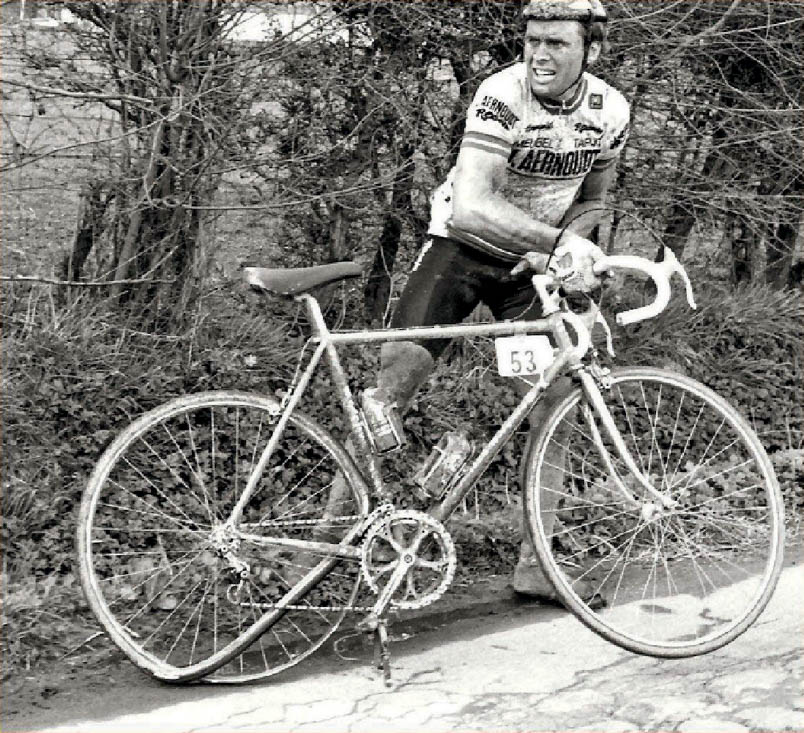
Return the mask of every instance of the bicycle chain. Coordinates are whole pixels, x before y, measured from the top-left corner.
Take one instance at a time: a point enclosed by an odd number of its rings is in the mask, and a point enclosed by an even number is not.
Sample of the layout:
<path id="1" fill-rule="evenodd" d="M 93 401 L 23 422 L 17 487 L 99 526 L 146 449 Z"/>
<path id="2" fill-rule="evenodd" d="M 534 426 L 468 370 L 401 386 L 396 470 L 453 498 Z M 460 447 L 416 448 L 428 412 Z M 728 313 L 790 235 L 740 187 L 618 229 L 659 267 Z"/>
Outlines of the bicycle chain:
<path id="1" fill-rule="evenodd" d="M 368 613 L 373 610 L 373 606 L 331 606 L 309 605 L 288 605 L 281 606 L 282 610 L 320 611 L 341 612 L 345 612 L 350 611 L 355 612 Z M 236 605 L 242 608 L 257 608 L 263 610 L 268 610 L 280 608 L 279 603 L 251 603 L 241 602 Z"/>
<path id="2" fill-rule="evenodd" d="M 293 605 L 280 606 L 284 610 L 346 612 L 350 611 L 354 612 L 367 613 L 373 611 L 373 606 L 316 605 Z M 356 520 L 365 519 L 367 528 L 371 528 L 382 518 L 394 512 L 394 506 L 390 504 L 383 504 L 376 508 L 368 515 L 352 515 L 337 517 L 337 521 Z M 268 610 L 280 608 L 279 604 L 262 602 L 257 603 L 239 602 L 235 604 L 242 608 L 257 608 L 263 610 Z M 318 524 L 321 520 L 296 520 L 294 524 Z M 288 526 L 287 524 L 281 525 L 277 522 L 265 524 L 261 522 L 257 526 Z"/>
<path id="3" fill-rule="evenodd" d="M 367 515 L 344 515 L 325 520 L 319 519 L 303 519 L 282 521 L 280 520 L 268 520 L 258 522 L 256 526 L 261 527 L 283 527 L 306 526 L 326 523 L 331 524 L 351 522 L 364 518 Z"/>

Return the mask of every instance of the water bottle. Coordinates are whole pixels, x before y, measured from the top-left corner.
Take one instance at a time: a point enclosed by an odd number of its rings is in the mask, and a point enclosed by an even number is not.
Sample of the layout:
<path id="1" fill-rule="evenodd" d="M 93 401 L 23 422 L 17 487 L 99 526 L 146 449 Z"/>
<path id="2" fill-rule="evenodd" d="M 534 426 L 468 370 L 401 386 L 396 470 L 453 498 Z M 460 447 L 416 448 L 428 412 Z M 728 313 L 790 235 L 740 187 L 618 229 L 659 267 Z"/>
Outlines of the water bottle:
<path id="1" fill-rule="evenodd" d="M 363 419 L 372 449 L 379 454 L 386 453 L 401 448 L 405 442 L 401 418 L 398 413 L 395 403 L 388 403 L 376 397 L 377 388 L 364 390 L 362 397 L 362 407 Z"/>
<path id="2" fill-rule="evenodd" d="M 440 498 L 457 480 L 472 454 L 473 446 L 464 434 L 459 432 L 446 432 L 433 448 L 431 453 L 413 477 L 414 482 L 419 486 L 425 496 L 434 499 Z"/>

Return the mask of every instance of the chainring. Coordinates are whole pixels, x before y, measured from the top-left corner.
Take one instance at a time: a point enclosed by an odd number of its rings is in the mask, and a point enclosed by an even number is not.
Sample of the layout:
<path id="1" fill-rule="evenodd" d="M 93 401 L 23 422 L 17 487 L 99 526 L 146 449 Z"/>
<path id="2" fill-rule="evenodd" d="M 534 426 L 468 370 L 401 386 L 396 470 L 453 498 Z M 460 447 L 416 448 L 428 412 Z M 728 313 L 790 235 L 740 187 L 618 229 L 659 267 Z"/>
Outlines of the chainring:
<path id="1" fill-rule="evenodd" d="M 401 609 L 417 609 L 429 605 L 442 596 L 452 581 L 457 565 L 457 557 L 454 544 L 448 532 L 441 523 L 428 514 L 414 510 L 395 510 L 379 518 L 369 527 L 362 545 L 361 572 L 366 584 L 377 595 L 383 590 L 400 561 L 406 558 L 410 567 L 404 578 L 392 596 L 390 602 L 391 607 Z"/>

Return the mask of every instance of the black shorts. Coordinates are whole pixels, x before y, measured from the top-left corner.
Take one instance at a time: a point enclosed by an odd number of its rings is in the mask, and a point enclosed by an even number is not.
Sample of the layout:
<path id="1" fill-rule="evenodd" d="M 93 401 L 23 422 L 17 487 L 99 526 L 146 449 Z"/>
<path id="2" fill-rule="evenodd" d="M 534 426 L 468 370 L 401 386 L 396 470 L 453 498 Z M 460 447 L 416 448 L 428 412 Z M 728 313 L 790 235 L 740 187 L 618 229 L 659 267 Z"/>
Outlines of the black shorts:
<path id="1" fill-rule="evenodd" d="M 526 272 L 516 276 L 509 274 L 515 263 L 501 260 L 457 241 L 432 235 L 427 241 L 417 259 L 396 307 L 391 324 L 395 328 L 456 324 L 462 322 L 481 302 L 488 306 L 496 320 L 534 320 L 541 317 L 541 305 L 531 283 L 531 273 Z M 451 339 L 429 339 L 420 342 L 435 358 L 439 357 Z"/>

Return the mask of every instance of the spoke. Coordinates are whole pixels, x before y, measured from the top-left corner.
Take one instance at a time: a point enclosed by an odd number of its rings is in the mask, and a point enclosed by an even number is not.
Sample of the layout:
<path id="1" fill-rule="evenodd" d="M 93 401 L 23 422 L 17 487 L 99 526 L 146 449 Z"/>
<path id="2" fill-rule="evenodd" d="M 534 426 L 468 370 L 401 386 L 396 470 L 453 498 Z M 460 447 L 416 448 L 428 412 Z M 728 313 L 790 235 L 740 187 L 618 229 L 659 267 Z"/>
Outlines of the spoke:
<path id="1" fill-rule="evenodd" d="M 292 660 L 294 655 L 289 651 L 284 642 L 279 635 L 279 630 L 272 628 L 272 634 L 282 649 L 286 656 L 288 660 Z M 287 621 L 287 617 L 285 617 L 284 621 Z"/>
<path id="2" fill-rule="evenodd" d="M 663 461 L 664 471 L 663 478 L 665 487 L 672 488 L 672 480 L 668 478 L 668 470 L 670 467 L 671 454 L 675 443 L 679 427 L 682 409 L 687 396 L 687 392 L 682 392 L 676 411 L 672 433 L 666 455 Z"/>
<path id="3" fill-rule="evenodd" d="M 214 524 L 214 518 L 210 507 L 208 494 L 205 483 L 201 477 L 199 472 L 195 471 L 191 465 L 185 453 L 184 449 L 180 447 L 173 434 L 168 428 L 167 424 L 163 422 L 162 427 L 180 455 L 191 474 L 195 477 L 197 482 L 201 487 L 204 500 L 204 504 L 210 524 Z M 189 418 L 188 420 L 188 426 L 190 433 L 190 439 L 192 445 L 192 429 L 189 425 Z M 188 418 L 187 414 L 185 412 L 185 418 Z"/>
<path id="4" fill-rule="evenodd" d="M 193 527 L 199 524 L 186 515 L 183 516 L 187 523 L 184 523 L 177 518 L 167 513 L 159 506 L 148 502 L 141 496 L 134 493 L 124 486 L 120 484 L 115 480 L 109 479 L 109 483 L 149 508 L 147 512 L 143 511 L 144 514 L 151 516 L 157 515 L 162 517 L 169 522 L 188 531 L 193 531 Z M 100 502 L 101 505 L 109 506 L 110 508 L 127 509 L 121 505 L 117 505 L 107 501 Z"/>
<path id="5" fill-rule="evenodd" d="M 293 495 L 296 491 L 311 475 L 315 473 L 328 456 L 324 456 L 313 466 L 308 470 L 306 474 L 287 490 L 283 499 L 276 504 L 277 507 L 283 503 L 289 497 Z M 279 519 L 287 516 L 292 512 L 296 514 L 300 513 L 302 507 L 310 504 L 311 501 L 321 496 L 324 491 L 332 487 L 334 481 L 331 481 L 320 489 L 309 496 L 301 503 L 286 511 L 278 516 Z"/>
<path id="6" fill-rule="evenodd" d="M 200 460 L 194 438 L 194 431 L 189 419 L 189 412 L 185 412 L 185 420 L 191 448 L 197 470 L 190 469 L 198 478 L 199 482 L 202 486 L 207 510 L 211 523 L 222 520 L 212 509 L 209 504 L 209 496 L 206 485 L 201 477 L 200 464 Z"/>
<path id="7" fill-rule="evenodd" d="M 689 537 L 686 530 L 683 525 L 679 524 L 679 531 L 678 535 L 687 550 L 687 557 L 691 562 L 701 585 L 702 594 L 707 594 L 706 586 L 704 581 L 708 582 L 712 590 L 716 590 L 717 587 L 704 570 L 696 558 L 693 551 L 693 542 Z"/>
<path id="8" fill-rule="evenodd" d="M 312 639 L 294 622 L 292 617 L 289 616 L 285 618 L 288 622 L 299 634 L 307 643 L 313 643 L 313 639 Z M 319 612 L 319 614 L 324 620 L 328 620 L 324 614 Z"/>
<path id="9" fill-rule="evenodd" d="M 206 598 L 206 590 L 192 612 L 188 616 L 182 628 L 162 661 L 166 661 L 168 660 L 186 631 L 196 613 L 199 613 L 199 620 L 200 617 L 202 606 Z M 199 581 L 191 590 L 187 595 L 185 599 L 189 599 L 192 593 L 203 581 Z"/>
<path id="10" fill-rule="evenodd" d="M 651 427 L 650 446 L 647 464 L 647 472 L 643 471 L 646 476 L 649 476 L 652 468 L 653 462 L 654 447 L 658 447 L 656 433 L 660 413 L 662 393 L 662 386 L 660 383 L 656 397 L 656 403 L 653 416 L 651 416 L 647 403 L 647 396 L 645 395 L 644 388 L 642 388 L 643 403 L 645 406 L 645 410 Z"/>
<path id="11" fill-rule="evenodd" d="M 710 456 L 704 461 L 698 461 L 694 466 L 692 473 L 700 472 L 703 469 L 714 460 L 723 454 L 737 444 L 741 442 L 738 437 L 725 445 L 716 452 Z M 675 484 L 671 482 L 669 485 L 672 488 Z M 684 474 L 684 479 L 689 480 L 689 478 Z"/>
<path id="12" fill-rule="evenodd" d="M 181 561 L 190 555 L 192 550 L 186 552 L 167 566 L 158 566 L 152 569 L 153 571 L 145 580 L 133 588 L 135 590 L 141 587 L 151 579 L 161 573 L 168 572 L 173 575 L 172 568 L 182 566 Z M 139 570 L 135 570 L 124 573 L 118 573 L 106 577 L 98 578 L 100 583 L 104 583 L 115 582 L 123 579 L 141 575 L 146 571 Z M 190 562 L 201 554 L 205 550 L 201 549 L 194 557 L 190 559 Z M 159 556 L 163 556 L 160 551 Z"/>
<path id="13" fill-rule="evenodd" d="M 701 485 L 718 477 L 727 475 L 731 472 L 739 470 L 745 466 L 754 463 L 753 458 L 735 466 L 730 466 L 718 472 L 704 477 L 692 484 L 688 484 L 680 490 L 680 493 L 688 491 L 697 486 Z M 760 488 L 762 484 L 755 484 L 751 486 L 738 488 L 733 491 L 718 497 L 711 497 L 706 503 L 713 501 L 721 500 L 726 497 L 736 495 L 750 489 L 756 488 Z"/>
<path id="14" fill-rule="evenodd" d="M 718 563 L 725 566 L 730 566 L 744 576 L 748 576 L 752 575 L 751 571 L 740 565 L 732 561 L 727 555 L 722 552 L 717 554 L 712 551 L 704 544 L 700 543 L 696 543 L 700 553 L 706 557 L 716 569 L 720 571 L 724 577 L 732 583 L 738 582 L 732 578 L 725 569 L 719 567 Z M 677 532 L 671 525 L 670 528 L 679 539 L 684 542 L 689 552 L 688 559 L 695 561 L 692 552 L 693 539 L 679 520 Z"/>
<path id="15" fill-rule="evenodd" d="M 193 591 L 201 585 L 203 581 L 198 581 L 190 590 L 190 591 L 174 609 L 172 609 L 159 625 L 143 640 L 142 645 L 145 648 L 150 640 L 151 641 L 160 631 L 179 611 L 189 600 Z M 169 653 L 162 658 L 162 662 L 166 662 L 169 655 Z M 130 623 L 133 618 L 128 621 Z"/>
<path id="16" fill-rule="evenodd" d="M 233 473 L 234 475 L 234 498 L 235 504 L 240 496 L 240 493 L 238 489 L 239 480 L 240 456 L 240 412 L 239 408 L 236 408 L 235 413 L 235 457 Z"/>
<path id="17" fill-rule="evenodd" d="M 637 537 L 642 525 L 638 523 L 633 532 L 628 542 L 624 553 L 620 553 L 613 567 L 611 572 L 613 572 L 622 557 L 622 566 L 613 595 L 612 602 L 614 602 L 619 594 L 625 574 L 625 571 L 628 566 L 630 557 Z"/>
<path id="18" fill-rule="evenodd" d="M 632 444 L 637 457 L 642 475 L 646 474 L 645 462 L 637 440 L 638 431 L 634 428 L 627 401 L 624 396 L 620 387 L 618 385 L 618 392 L 626 420 L 628 424 Z M 617 460 L 622 461 L 617 453 Z M 644 391 L 642 394 L 644 404 Z M 640 389 L 642 392 L 642 386 L 640 383 Z M 633 411 L 636 412 L 636 407 Z"/>
<path id="19" fill-rule="evenodd" d="M 699 409 L 692 426 L 689 430 L 684 446 L 681 451 L 676 463 L 676 466 L 673 472 L 671 480 L 671 485 L 675 485 L 675 478 L 682 466 L 699 421 L 703 412 L 706 407 L 706 403 L 702 403 Z"/>
<path id="20" fill-rule="evenodd" d="M 149 486 L 181 515 L 185 518 L 187 522 L 194 523 L 192 519 L 173 501 L 171 497 L 158 487 L 135 466 L 131 463 L 127 457 L 123 456 L 123 461 L 133 469 L 142 480 L 146 482 Z M 191 488 L 187 486 L 183 479 L 169 466 L 165 464 L 168 470 L 184 487 L 189 489 L 193 493 Z M 165 463 L 161 456 L 157 454 L 144 438 L 139 438 L 157 458 L 161 463 Z M 110 482 L 115 483 L 114 481 L 110 479 Z M 128 490 L 122 487 L 124 491 Z M 132 493 L 133 497 L 137 495 Z"/>
<path id="21" fill-rule="evenodd" d="M 640 521 L 635 528 L 625 531 L 611 538 L 603 540 L 590 548 L 585 548 L 582 553 L 578 553 L 572 556 L 565 556 L 561 559 L 572 560 L 579 554 L 588 554 L 590 550 L 596 549 L 602 546 L 609 546 L 617 551 L 626 544 L 630 546 L 634 543 L 636 538 L 641 530 L 645 526 Z M 606 556 L 603 556 L 585 571 L 584 575 L 589 575 L 606 561 Z M 614 544 L 613 540 L 618 540 L 630 532 L 631 536 L 627 543 L 621 542 L 618 546 Z"/>
<path id="22" fill-rule="evenodd" d="M 252 618 L 254 623 L 258 622 L 260 617 L 257 612 L 257 607 L 252 592 L 251 583 L 247 587 L 250 606 L 252 613 Z M 262 634 L 260 635 L 257 641 L 259 645 L 259 650 L 263 663 L 263 669 L 269 669 L 270 665 L 267 657 Z"/>
<path id="23" fill-rule="evenodd" d="M 156 597 L 146 600 L 132 615 L 128 616 L 122 625 L 127 626 L 138 617 L 147 609 L 152 606 L 152 602 Z M 160 595 L 186 572 L 190 565 L 194 562 L 195 557 L 188 560 L 178 573 L 179 574 L 172 575 L 170 580 L 160 591 Z M 152 575 L 145 581 L 134 587 L 133 590 L 136 590 L 142 587 L 154 576 Z M 125 600 L 124 598 L 120 598 L 108 604 L 110 608 Z M 178 563 L 173 563 L 173 566 L 178 567 Z"/>
<path id="24" fill-rule="evenodd" d="M 193 641 L 190 651 L 189 665 L 192 665 L 195 658 L 195 654 L 200 634 L 201 624 L 203 614 L 204 604 L 209 594 L 210 588 L 212 584 L 208 579 L 207 582 L 202 599 L 201 599 Z"/>
<path id="25" fill-rule="evenodd" d="M 148 517 L 150 519 L 155 519 L 160 516 L 164 519 L 176 525 L 185 531 L 190 532 L 196 531 L 190 526 L 183 524 L 156 506 L 147 502 L 141 497 L 129 491 L 112 480 L 111 483 L 117 486 L 138 501 L 142 503 L 148 508 L 147 510 L 130 507 L 105 501 L 99 502 L 97 506 L 116 510 L 132 514 L 136 514 Z M 109 531 L 128 531 L 129 527 L 125 523 L 106 530 Z M 149 528 L 141 528 L 146 530 Z"/>
<path id="26" fill-rule="evenodd" d="M 218 494 L 217 490 L 216 457 L 216 440 L 215 417 L 215 409 L 212 405 L 209 410 L 210 414 L 211 456 L 212 490 L 212 497 L 214 501 L 217 494 Z"/>

